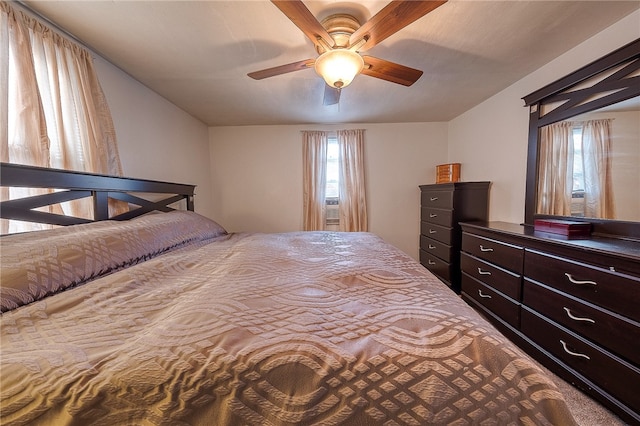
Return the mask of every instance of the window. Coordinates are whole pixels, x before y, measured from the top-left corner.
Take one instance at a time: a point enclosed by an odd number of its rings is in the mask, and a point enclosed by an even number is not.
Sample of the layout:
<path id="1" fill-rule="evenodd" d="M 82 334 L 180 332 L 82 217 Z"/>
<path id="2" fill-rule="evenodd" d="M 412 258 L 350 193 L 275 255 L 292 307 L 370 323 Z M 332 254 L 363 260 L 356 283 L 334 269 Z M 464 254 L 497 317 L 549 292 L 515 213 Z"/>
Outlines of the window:
<path id="1" fill-rule="evenodd" d="M 585 192 L 584 165 L 582 139 L 583 128 L 581 125 L 573 126 L 572 132 L 573 152 L 573 170 L 572 168 L 573 183 L 571 195 L 571 216 L 578 217 L 584 217 L 585 209 Z"/>
<path id="2" fill-rule="evenodd" d="M 326 211 L 325 222 L 328 230 L 337 230 L 339 227 L 339 147 L 336 136 L 328 136 L 327 155 L 326 184 L 325 195 Z"/>
<path id="3" fill-rule="evenodd" d="M 303 229 L 309 231 L 322 230 L 327 229 L 327 216 L 335 222 L 339 231 L 352 232 L 366 232 L 368 228 L 366 210 L 366 202 L 364 174 L 364 129 L 338 130 L 335 136 L 331 136 L 325 131 L 303 131 Z"/>
<path id="4" fill-rule="evenodd" d="M 327 200 L 332 199 L 338 199 L 339 195 L 339 148 L 336 136 L 328 138 L 327 157 L 326 186 L 325 196 Z"/>
<path id="5" fill-rule="evenodd" d="M 574 152 L 573 159 L 573 192 L 581 191 L 584 192 L 585 185 L 584 182 L 583 157 L 582 144 L 582 126 L 574 126 L 572 134 Z"/>

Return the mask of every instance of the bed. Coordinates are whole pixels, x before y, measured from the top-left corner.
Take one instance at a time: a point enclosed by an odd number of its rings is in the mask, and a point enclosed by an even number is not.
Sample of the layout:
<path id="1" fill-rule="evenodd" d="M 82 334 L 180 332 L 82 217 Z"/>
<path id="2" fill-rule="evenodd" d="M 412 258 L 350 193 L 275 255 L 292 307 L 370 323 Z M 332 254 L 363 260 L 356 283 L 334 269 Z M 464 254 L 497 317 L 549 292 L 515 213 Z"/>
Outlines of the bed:
<path id="1" fill-rule="evenodd" d="M 372 233 L 302 232 L 271 234 L 226 232 L 218 223 L 193 212 L 193 186 L 177 186 L 188 203 L 187 210 L 174 210 L 160 202 L 158 213 L 149 203 L 139 216 L 118 220 L 103 218 L 42 231 L 0 237 L 2 251 L 0 424 L 108 425 L 309 425 L 542 424 L 565 425 L 575 424 L 560 392 L 541 369 L 428 271 L 411 258 Z M 110 177 L 76 174 L 79 183 L 88 177 L 99 190 L 89 191 L 89 197 L 126 199 L 114 184 L 95 184 Z M 24 185 L 25 176 L 50 171 L 2 164 L 3 185 Z M 57 181 L 54 188 L 86 192 L 82 184 Z M 51 185 L 34 177 L 28 185 Z M 133 191 L 152 191 L 144 185 Z M 11 209 L 13 217 L 26 215 Z"/>

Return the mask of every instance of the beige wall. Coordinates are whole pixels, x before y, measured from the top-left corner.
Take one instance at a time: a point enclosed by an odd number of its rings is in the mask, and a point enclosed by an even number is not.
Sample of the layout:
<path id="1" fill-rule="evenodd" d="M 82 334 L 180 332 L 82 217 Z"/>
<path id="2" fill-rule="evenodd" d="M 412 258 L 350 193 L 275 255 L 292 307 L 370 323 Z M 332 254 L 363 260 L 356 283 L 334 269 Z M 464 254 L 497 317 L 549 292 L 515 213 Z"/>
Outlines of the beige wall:
<path id="1" fill-rule="evenodd" d="M 95 62 L 97 72 L 111 110 L 118 141 L 119 151 L 125 176 L 192 184 L 197 184 L 195 205 L 197 211 L 207 216 L 211 216 L 212 202 L 208 136 L 208 128 L 205 124 L 183 111 L 102 58 L 96 57 Z"/>
<path id="2" fill-rule="evenodd" d="M 369 124 L 334 126 L 255 126 L 210 128 L 210 140 L 212 187 L 215 204 L 213 217 L 230 231 L 267 232 L 297 231 L 302 229 L 302 143 L 301 130 L 351 128 L 364 128 L 366 143 L 365 162 L 370 230 L 414 257 L 418 257 L 419 213 L 419 184 L 435 182 L 435 165 L 445 162 L 447 153 L 447 138 L 446 123 L 414 123 L 410 124 Z"/>
<path id="3" fill-rule="evenodd" d="M 492 180 L 490 207 L 490 220 L 501 220 L 518 223 L 524 220 L 524 202 L 528 121 L 528 111 L 521 98 L 620 47 L 640 37 L 640 11 L 637 11 L 499 93 L 449 122 L 449 162 L 462 162 L 462 177 L 466 180 Z"/>

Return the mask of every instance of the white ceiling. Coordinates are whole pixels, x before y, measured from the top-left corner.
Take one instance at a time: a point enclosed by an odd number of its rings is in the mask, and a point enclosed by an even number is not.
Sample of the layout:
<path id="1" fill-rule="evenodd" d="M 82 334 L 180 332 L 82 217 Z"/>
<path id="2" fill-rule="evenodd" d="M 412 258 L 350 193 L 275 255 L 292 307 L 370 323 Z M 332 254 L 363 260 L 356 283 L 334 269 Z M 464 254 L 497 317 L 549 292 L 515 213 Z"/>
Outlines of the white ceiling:
<path id="1" fill-rule="evenodd" d="M 46 17 L 147 86 L 210 126 L 319 123 L 418 122 L 448 121 L 496 93 L 639 8 L 640 0 L 622 1 L 452 0 L 369 50 L 367 54 L 425 71 L 423 75 L 411 88 L 362 75 L 343 91 L 339 105 L 323 106 L 324 81 L 310 69 L 256 81 L 246 76 L 250 72 L 318 56 L 310 40 L 269 1 L 125 1 L 104 1 L 23 1 L 28 7 Z M 306 6 L 319 19 L 338 12 L 350 12 L 364 22 L 386 5 L 387 1 L 307 1 Z"/>

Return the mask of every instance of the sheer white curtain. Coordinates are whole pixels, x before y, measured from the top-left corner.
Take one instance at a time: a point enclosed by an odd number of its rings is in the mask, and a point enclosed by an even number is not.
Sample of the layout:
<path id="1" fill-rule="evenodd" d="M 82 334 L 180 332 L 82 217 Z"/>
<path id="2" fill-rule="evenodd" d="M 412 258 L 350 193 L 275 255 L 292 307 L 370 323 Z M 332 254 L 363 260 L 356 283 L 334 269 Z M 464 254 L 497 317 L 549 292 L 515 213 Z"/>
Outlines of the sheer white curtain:
<path id="1" fill-rule="evenodd" d="M 55 33 L 35 19 L 12 7 L 6 2 L 0 0 L 0 122 L 2 126 L 0 140 L 0 161 L 45 167 L 52 167 L 114 175 L 122 175 L 114 128 L 109 109 L 95 72 L 90 52 Z M 55 207 L 74 217 L 92 217 L 92 206 L 89 200 L 76 201 Z M 39 229 L 37 225 L 2 222 L 2 233 Z M 3 188 L 1 195 L 3 200 L 17 198 L 42 192 L 33 190 L 8 190 Z M 122 211 L 125 206 L 113 207 L 112 212 Z"/>
<path id="2" fill-rule="evenodd" d="M 327 132 L 321 131 L 303 131 L 303 229 L 307 231 L 324 230 L 326 225 L 326 204 L 325 200 L 326 184 L 327 155 L 328 137 Z"/>
<path id="3" fill-rule="evenodd" d="M 11 162 L 45 167 L 49 166 L 49 143 L 46 130 L 46 124 L 36 80 L 28 26 L 24 21 L 24 15 L 16 12 L 4 2 L 0 2 L 0 109 L 1 113 L 0 122 L 0 161 Z M 48 225 L 22 223 L 14 221 L 0 220 L 0 233 L 5 233 L 44 229 Z M 22 188 L 9 189 L 2 187 L 0 195 L 1 199 L 5 200 L 46 193 L 46 190 Z"/>
<path id="4" fill-rule="evenodd" d="M 337 132 L 339 151 L 340 174 L 339 179 L 339 221 L 340 231 L 356 232 L 368 230 L 368 224 L 366 203 L 364 157 L 364 129 L 355 129 L 353 130 L 342 130 Z"/>
<path id="5" fill-rule="evenodd" d="M 108 105 L 97 78 L 90 53 L 85 49 L 61 37 L 33 20 L 32 29 L 32 46 L 38 87 L 40 91 L 47 124 L 47 130 L 50 141 L 51 167 L 82 171 L 88 171 L 116 175 L 122 174 L 116 141 L 115 131 Z"/>
<path id="6" fill-rule="evenodd" d="M 611 148 L 612 143 L 611 136 L 611 119 L 590 120 L 583 123 L 582 136 L 582 142 L 585 188 L 585 217 L 606 218 L 611 219 L 615 217 L 612 183 Z"/>
<path id="7" fill-rule="evenodd" d="M 537 213 L 542 214 L 570 216 L 573 185 L 573 160 L 574 156 L 573 139 L 573 122 L 559 122 L 541 128 L 540 133 L 541 144 L 540 142 L 537 199 Z"/>

